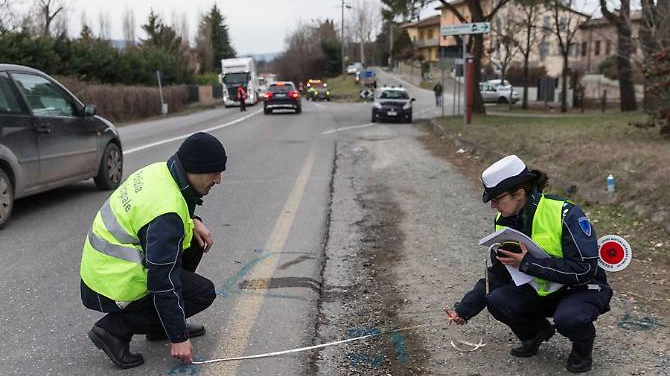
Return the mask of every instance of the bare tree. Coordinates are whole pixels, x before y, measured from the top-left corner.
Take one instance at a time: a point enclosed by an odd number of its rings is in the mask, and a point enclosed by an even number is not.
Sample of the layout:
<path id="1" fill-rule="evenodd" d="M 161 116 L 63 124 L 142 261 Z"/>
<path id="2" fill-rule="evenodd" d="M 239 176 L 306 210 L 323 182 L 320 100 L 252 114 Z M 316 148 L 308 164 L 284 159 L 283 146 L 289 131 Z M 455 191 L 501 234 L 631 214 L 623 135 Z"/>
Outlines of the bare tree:
<path id="1" fill-rule="evenodd" d="M 589 20 L 591 16 L 580 13 L 573 9 L 575 0 L 549 0 L 547 5 L 551 10 L 553 20 L 553 24 L 550 31 L 555 35 L 558 41 L 559 51 L 563 59 L 563 65 L 561 75 L 562 80 L 561 87 L 561 112 L 567 112 L 567 102 L 568 76 L 570 72 L 569 59 L 569 54 L 580 25 Z"/>
<path id="2" fill-rule="evenodd" d="M 639 34 L 639 38 L 645 62 L 649 63 L 655 61 L 655 55 L 662 51 L 670 49 L 670 2 L 666 0 L 641 0 L 642 14 L 642 20 Z M 657 112 L 666 106 L 670 101 L 670 89 L 662 90 L 655 89 L 663 86 L 663 78 L 653 74 L 646 75 L 645 88 L 643 103 L 645 110 L 652 112 Z"/>
<path id="3" fill-rule="evenodd" d="M 519 51 L 523 57 L 523 90 L 522 109 L 528 109 L 528 87 L 529 65 L 530 55 L 538 44 L 537 26 L 539 18 L 539 14 L 542 9 L 543 0 L 515 0 L 516 4 L 515 8 L 519 17 L 510 21 L 519 25 L 520 31 L 513 37 L 516 41 Z"/>
<path id="4" fill-rule="evenodd" d="M 199 73 L 214 72 L 214 53 L 212 39 L 212 28 L 213 26 L 205 13 L 200 18 L 201 20 L 199 25 L 195 43 L 196 44 L 195 49 L 198 56 L 198 69 Z"/>
<path id="5" fill-rule="evenodd" d="M 172 27 L 181 37 L 183 42 L 188 45 L 189 37 L 189 25 L 187 19 L 187 15 L 182 12 L 176 12 L 172 11 Z"/>
<path id="6" fill-rule="evenodd" d="M 34 21 L 34 25 L 39 34 L 46 36 L 51 35 L 52 24 L 53 25 L 58 23 L 58 18 L 64 18 L 65 8 L 65 0 L 38 0 L 35 4 L 36 12 L 33 21 Z M 62 22 L 60 26 L 65 25 Z"/>
<path id="7" fill-rule="evenodd" d="M 136 23 L 134 13 L 132 9 L 126 7 L 123 14 L 123 18 L 122 25 L 124 40 L 132 45 L 136 42 Z"/>
<path id="8" fill-rule="evenodd" d="M 110 39 L 111 33 L 110 16 L 108 12 L 104 12 L 101 10 L 98 15 L 99 28 L 99 32 L 98 34 L 100 39 L 106 40 Z"/>
<path id="9" fill-rule="evenodd" d="M 617 30 L 617 55 L 616 59 L 619 83 L 620 101 L 620 108 L 622 112 L 637 110 L 636 98 L 633 75 L 633 66 L 631 58 L 634 54 L 635 50 L 633 43 L 632 34 L 630 12 L 630 0 L 620 0 L 620 9 L 615 13 L 609 10 L 605 0 L 600 0 L 601 11 L 603 15 Z"/>
<path id="10" fill-rule="evenodd" d="M 14 12 L 12 6 L 17 2 L 13 1 L 11 4 L 9 0 L 0 0 L 0 32 L 12 29 L 16 25 L 13 25 L 14 19 Z"/>
<path id="11" fill-rule="evenodd" d="M 469 20 L 462 14 L 458 10 L 455 6 L 445 0 L 439 0 L 442 5 L 456 16 L 462 23 L 489 22 L 503 6 L 507 4 L 510 0 L 491 0 L 491 7 L 486 15 L 482 6 L 482 1 L 478 0 L 463 0 L 467 5 L 470 12 L 470 18 Z M 474 69 L 474 85 L 481 81 L 481 61 L 484 54 L 484 36 L 481 34 L 472 34 L 469 39 L 468 47 L 473 57 Z M 474 90 L 473 112 L 484 114 L 486 113 L 481 96 L 480 90 Z"/>
<path id="12" fill-rule="evenodd" d="M 378 26 L 381 22 L 381 9 L 377 3 L 363 0 L 356 0 L 353 5 L 352 20 L 349 22 L 353 35 L 360 44 L 360 61 L 365 64 L 365 46 L 370 42 L 372 37 L 375 33 Z"/>
<path id="13" fill-rule="evenodd" d="M 513 62 L 519 51 L 519 43 L 516 36 L 522 32 L 523 28 L 520 24 L 514 21 L 517 17 L 517 10 L 515 6 L 509 6 L 499 11 L 498 17 L 494 19 L 492 27 L 491 47 L 488 52 L 492 63 L 501 71 L 501 79 L 504 80 L 506 76 L 507 70 Z"/>

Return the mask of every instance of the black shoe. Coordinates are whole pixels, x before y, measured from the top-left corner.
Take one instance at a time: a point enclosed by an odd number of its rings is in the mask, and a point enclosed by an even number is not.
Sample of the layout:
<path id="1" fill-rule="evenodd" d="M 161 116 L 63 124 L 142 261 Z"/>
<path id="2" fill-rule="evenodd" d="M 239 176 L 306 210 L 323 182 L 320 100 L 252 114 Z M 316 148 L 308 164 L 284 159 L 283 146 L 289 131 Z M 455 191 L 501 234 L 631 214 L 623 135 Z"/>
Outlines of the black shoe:
<path id="1" fill-rule="evenodd" d="M 536 355 L 539 347 L 543 342 L 551 338 L 555 334 L 555 330 L 552 326 L 548 325 L 540 331 L 534 338 L 526 340 L 522 340 L 521 346 L 517 347 L 511 349 L 511 355 L 518 357 L 530 357 Z"/>
<path id="2" fill-rule="evenodd" d="M 199 324 L 195 324 L 187 323 L 187 329 L 189 334 L 189 338 L 198 337 L 204 335 L 206 331 L 204 326 Z M 146 341 L 159 341 L 167 339 L 165 332 L 159 333 L 151 333 L 146 335 Z"/>
<path id="3" fill-rule="evenodd" d="M 592 356 L 593 340 L 577 343 L 573 342 L 572 349 L 567 360 L 566 369 L 571 372 L 576 373 L 581 373 L 586 372 L 592 369 Z"/>
<path id="4" fill-rule="evenodd" d="M 96 326 L 94 326 L 88 333 L 89 337 L 95 345 L 105 353 L 112 361 L 116 365 L 120 368 L 125 369 L 138 366 L 144 363 L 144 360 L 142 355 L 138 353 L 131 353 L 129 350 L 129 341 L 125 341 L 112 335 L 106 330 Z"/>

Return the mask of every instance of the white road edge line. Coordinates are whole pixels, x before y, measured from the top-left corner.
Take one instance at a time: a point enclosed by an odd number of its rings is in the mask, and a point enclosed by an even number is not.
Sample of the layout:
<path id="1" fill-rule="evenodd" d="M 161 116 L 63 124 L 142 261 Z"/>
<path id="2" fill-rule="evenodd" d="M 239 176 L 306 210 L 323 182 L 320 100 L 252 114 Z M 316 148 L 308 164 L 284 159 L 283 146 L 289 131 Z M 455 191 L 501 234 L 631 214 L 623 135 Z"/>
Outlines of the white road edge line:
<path id="1" fill-rule="evenodd" d="M 123 151 L 124 155 L 133 153 L 150 148 L 164 144 L 184 139 L 194 133 L 189 133 L 183 135 L 159 141 Z M 260 114 L 261 110 L 256 111 L 240 118 L 227 123 L 214 126 L 206 129 L 200 130 L 202 132 L 209 132 L 230 126 L 245 120 L 255 115 Z"/>
<path id="2" fill-rule="evenodd" d="M 369 124 L 358 125 L 339 128 L 332 130 L 322 132 L 321 134 L 325 135 L 326 134 L 330 134 L 341 131 L 353 129 L 363 128 L 373 126 L 377 124 L 378 123 L 367 123 Z"/>

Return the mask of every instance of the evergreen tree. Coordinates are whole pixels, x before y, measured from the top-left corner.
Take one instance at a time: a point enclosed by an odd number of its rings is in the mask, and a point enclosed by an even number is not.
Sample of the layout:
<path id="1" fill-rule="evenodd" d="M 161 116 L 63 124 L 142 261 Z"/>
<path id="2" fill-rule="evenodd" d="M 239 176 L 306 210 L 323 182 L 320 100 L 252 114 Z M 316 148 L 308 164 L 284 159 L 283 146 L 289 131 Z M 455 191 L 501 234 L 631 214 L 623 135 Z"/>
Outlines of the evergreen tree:
<path id="1" fill-rule="evenodd" d="M 224 17 L 215 4 L 210 11 L 209 15 L 208 15 L 211 26 L 211 37 L 213 53 L 213 66 L 220 70 L 220 60 L 222 59 L 236 57 L 236 50 L 231 45 L 228 31 L 228 27 L 225 23 Z"/>

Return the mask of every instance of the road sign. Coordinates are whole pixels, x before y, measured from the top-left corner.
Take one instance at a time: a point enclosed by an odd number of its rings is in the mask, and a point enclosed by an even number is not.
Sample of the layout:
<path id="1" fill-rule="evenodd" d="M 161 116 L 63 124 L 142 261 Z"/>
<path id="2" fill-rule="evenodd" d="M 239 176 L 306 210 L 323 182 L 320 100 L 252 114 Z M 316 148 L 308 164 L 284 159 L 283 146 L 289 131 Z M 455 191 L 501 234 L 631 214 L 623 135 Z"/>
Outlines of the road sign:
<path id="1" fill-rule="evenodd" d="M 490 32 L 490 22 L 479 22 L 475 23 L 458 24 L 443 26 L 441 28 L 441 35 L 444 36 L 458 35 L 473 34 L 482 34 Z"/>

